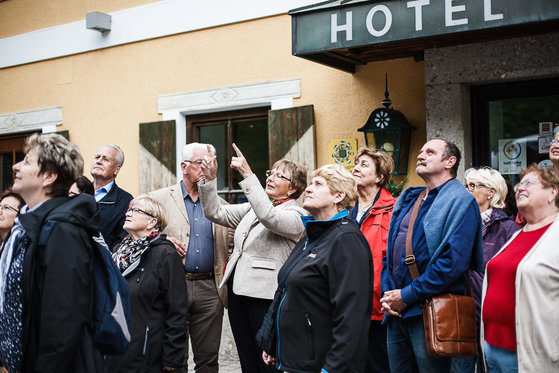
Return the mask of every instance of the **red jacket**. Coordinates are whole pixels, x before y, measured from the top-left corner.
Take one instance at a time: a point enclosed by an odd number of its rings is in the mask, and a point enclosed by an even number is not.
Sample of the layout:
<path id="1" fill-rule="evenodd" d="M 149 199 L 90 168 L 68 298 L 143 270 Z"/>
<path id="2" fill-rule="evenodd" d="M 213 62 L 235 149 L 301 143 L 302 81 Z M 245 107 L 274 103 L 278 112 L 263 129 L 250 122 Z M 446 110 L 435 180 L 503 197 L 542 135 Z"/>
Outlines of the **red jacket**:
<path id="1" fill-rule="evenodd" d="M 388 231 L 393 208 L 396 198 L 391 195 L 386 189 L 382 188 L 380 192 L 380 196 L 363 221 L 361 225 L 361 231 L 369 244 L 372 254 L 374 272 L 373 289 L 373 307 L 371 319 L 382 321 L 383 317 L 382 315 L 380 302 L 381 290 L 381 274 L 383 266 L 382 260 L 386 254 Z"/>

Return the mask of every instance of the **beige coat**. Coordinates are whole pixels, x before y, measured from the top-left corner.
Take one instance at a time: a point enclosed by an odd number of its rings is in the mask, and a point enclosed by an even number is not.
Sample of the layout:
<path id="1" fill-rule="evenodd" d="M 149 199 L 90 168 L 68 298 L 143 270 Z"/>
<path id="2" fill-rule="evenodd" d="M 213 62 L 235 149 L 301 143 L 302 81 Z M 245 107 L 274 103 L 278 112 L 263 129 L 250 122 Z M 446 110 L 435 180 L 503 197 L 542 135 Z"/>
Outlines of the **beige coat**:
<path id="1" fill-rule="evenodd" d="M 222 205 L 217 202 L 217 186 L 216 179 L 208 183 L 199 182 L 199 191 L 205 216 L 212 221 L 232 228 L 236 228 L 234 236 L 234 248 L 220 286 L 224 286 L 234 270 L 233 292 L 239 295 L 271 300 L 277 287 L 277 274 L 303 232 L 302 215 L 307 215 L 306 211 L 298 206 L 295 200 L 290 200 L 280 205 L 274 207 L 255 175 L 252 175 L 239 183 L 249 202 L 236 205 Z"/>
<path id="2" fill-rule="evenodd" d="M 185 243 L 188 249 L 190 230 L 190 224 L 183 198 L 181 183 L 151 192 L 150 195 L 159 201 L 165 207 L 168 224 L 163 233 L 170 237 L 173 237 Z M 223 278 L 223 270 L 229 254 L 229 251 L 232 246 L 232 230 L 217 224 L 212 224 L 213 228 L 214 246 L 214 272 L 216 284 L 220 298 L 224 306 L 227 307 L 227 287 L 218 288 Z M 218 197 L 215 202 L 226 204 L 226 202 Z M 186 258 L 186 254 L 182 259 L 184 265 Z"/>
<path id="3" fill-rule="evenodd" d="M 540 373 L 559 372 L 559 246 L 559 216 L 522 260 L 518 265 L 515 282 L 516 290 L 515 313 L 517 345 L 519 372 L 536 372 Z M 483 293 L 484 300 L 489 280 L 486 271 L 484 280 Z M 519 231 L 510 239 L 496 255 L 503 251 L 517 235 Z M 482 322 L 481 329 L 481 341 L 484 341 Z"/>

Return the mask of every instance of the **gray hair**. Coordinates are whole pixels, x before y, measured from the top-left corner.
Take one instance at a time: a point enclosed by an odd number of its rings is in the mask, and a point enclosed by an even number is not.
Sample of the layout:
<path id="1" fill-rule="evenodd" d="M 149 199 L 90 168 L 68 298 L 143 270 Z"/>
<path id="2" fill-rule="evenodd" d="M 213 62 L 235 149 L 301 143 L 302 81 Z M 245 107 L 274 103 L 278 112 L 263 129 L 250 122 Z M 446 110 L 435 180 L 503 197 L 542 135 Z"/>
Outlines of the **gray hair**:
<path id="1" fill-rule="evenodd" d="M 216 150 L 214 146 L 210 144 L 205 144 L 196 142 L 192 142 L 192 143 L 187 144 L 183 147 L 182 154 L 182 161 L 187 161 L 191 160 L 192 157 L 195 150 L 199 149 L 203 149 L 205 152 L 207 149 L 207 145 L 209 145 L 211 149 L 213 156 L 217 155 L 216 154 Z"/>
<path id="2" fill-rule="evenodd" d="M 124 162 L 124 154 L 120 147 L 118 145 L 114 144 L 102 144 L 98 149 L 103 146 L 106 146 L 111 148 L 115 150 L 116 151 L 115 162 L 118 166 L 122 167 L 122 166 Z"/>
<path id="3" fill-rule="evenodd" d="M 40 168 L 40 174 L 47 172 L 52 172 L 58 176 L 46 194 L 53 197 L 62 196 L 67 196 L 70 187 L 78 177 L 82 175 L 84 162 L 79 147 L 58 134 L 51 133 L 49 134 L 32 134 L 26 141 L 25 151 L 35 150 L 39 153 L 38 157 L 38 161 Z"/>

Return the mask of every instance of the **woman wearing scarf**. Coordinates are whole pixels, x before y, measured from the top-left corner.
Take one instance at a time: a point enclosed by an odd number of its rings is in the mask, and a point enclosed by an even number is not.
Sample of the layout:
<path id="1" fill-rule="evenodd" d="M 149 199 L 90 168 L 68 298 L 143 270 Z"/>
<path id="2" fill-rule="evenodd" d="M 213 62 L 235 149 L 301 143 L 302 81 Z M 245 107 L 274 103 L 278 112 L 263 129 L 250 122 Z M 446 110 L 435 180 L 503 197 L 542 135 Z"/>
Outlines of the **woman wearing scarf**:
<path id="1" fill-rule="evenodd" d="M 244 179 L 239 184 L 249 202 L 235 205 L 222 205 L 218 199 L 216 178 L 217 164 L 215 157 L 205 159 L 201 166 L 206 180 L 199 182 L 200 198 L 205 216 L 215 223 L 235 229 L 234 240 L 234 250 L 226 267 L 221 286 L 228 283 L 228 314 L 243 373 L 274 372 L 275 368 L 266 366 L 261 359 L 261 350 L 256 343 L 256 335 L 277 288 L 277 274 L 304 230 L 300 215 L 306 215 L 306 211 L 298 206 L 296 200 L 306 188 L 306 169 L 302 166 L 284 159 L 277 161 L 267 173 L 266 185 L 264 189 L 239 149 L 233 144 L 236 156 L 232 157 L 231 168 L 237 170 Z"/>
<path id="2" fill-rule="evenodd" d="M 124 355 L 107 357 L 107 364 L 109 373 L 140 372 L 153 372 L 172 371 L 181 367 L 186 349 L 186 284 L 184 278 L 184 268 L 174 246 L 161 232 L 166 225 L 163 206 L 147 195 L 142 195 L 130 202 L 123 228 L 129 233 L 116 248 L 113 258 L 127 281 L 129 287 L 132 317 L 131 341 L 129 349 Z"/>

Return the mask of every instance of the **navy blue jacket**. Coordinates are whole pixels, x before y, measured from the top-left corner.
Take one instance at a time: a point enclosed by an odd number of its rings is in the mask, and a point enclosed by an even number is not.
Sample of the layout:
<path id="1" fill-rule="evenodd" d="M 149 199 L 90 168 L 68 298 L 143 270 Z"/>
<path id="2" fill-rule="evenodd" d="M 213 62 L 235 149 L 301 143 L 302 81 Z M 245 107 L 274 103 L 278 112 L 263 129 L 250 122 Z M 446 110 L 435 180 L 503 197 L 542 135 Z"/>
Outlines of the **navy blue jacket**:
<path id="1" fill-rule="evenodd" d="M 132 195 L 117 186 L 116 181 L 109 192 L 100 200 L 98 202 L 100 210 L 100 220 L 101 232 L 109 248 L 111 249 L 125 237 L 126 233 L 122 228 L 125 220 L 125 215 L 130 202 L 133 198 Z"/>

